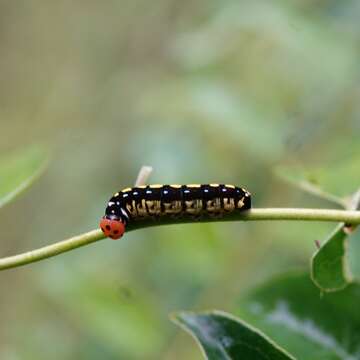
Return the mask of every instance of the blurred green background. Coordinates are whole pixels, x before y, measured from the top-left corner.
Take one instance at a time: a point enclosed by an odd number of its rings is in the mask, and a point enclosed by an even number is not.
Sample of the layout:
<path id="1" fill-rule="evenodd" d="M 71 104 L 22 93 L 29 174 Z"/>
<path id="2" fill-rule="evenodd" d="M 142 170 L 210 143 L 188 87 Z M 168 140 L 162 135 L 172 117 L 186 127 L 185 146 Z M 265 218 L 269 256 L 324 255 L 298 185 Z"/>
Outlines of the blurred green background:
<path id="1" fill-rule="evenodd" d="M 302 0 L 210 1 L 140 0 L 56 2 L 55 1 L 0 1 L 0 154 L 5 155 L 36 143 L 48 145 L 52 150 L 52 160 L 48 169 L 29 191 L 1 210 L 0 223 L 1 228 L 0 255 L 4 256 L 43 246 L 96 227 L 108 199 L 113 192 L 133 184 L 141 164 L 155 167 L 150 183 L 232 183 L 246 187 L 252 192 L 255 207 L 295 206 L 333 206 L 290 187 L 272 174 L 277 165 L 331 166 L 349 163 L 359 176 L 360 89 L 359 58 L 360 49 L 359 6 L 358 1 Z M 52 259 L 0 273 L 0 359 L 200 359 L 201 355 L 194 343 L 168 320 L 168 313 L 177 310 L 221 309 L 231 312 L 239 296 L 277 272 L 308 265 L 315 239 L 322 239 L 333 225 L 312 223 L 239 223 L 224 223 L 180 225 L 147 229 L 129 233 L 120 241 L 103 241 Z M 358 185 L 353 177 L 343 177 L 338 171 L 336 184 Z"/>

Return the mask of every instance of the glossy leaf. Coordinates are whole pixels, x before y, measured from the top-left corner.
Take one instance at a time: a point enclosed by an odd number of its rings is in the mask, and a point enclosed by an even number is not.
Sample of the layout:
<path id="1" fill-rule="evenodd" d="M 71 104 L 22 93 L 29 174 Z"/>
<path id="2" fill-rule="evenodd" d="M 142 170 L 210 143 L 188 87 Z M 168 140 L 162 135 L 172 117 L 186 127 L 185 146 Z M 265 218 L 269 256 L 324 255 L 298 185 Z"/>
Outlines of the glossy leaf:
<path id="1" fill-rule="evenodd" d="M 325 241 L 323 245 L 317 250 L 312 259 L 311 264 L 311 277 L 315 284 L 323 291 L 337 291 L 342 289 L 352 281 L 352 272 L 349 267 L 347 250 L 349 246 L 349 234 L 355 230 L 355 226 L 351 229 L 343 224 L 339 224 L 331 235 Z M 354 210 L 359 208 L 360 192 L 358 192 L 351 198 L 349 209 Z"/>
<path id="2" fill-rule="evenodd" d="M 305 360 L 321 359 L 325 360 L 343 359 L 354 360 L 360 358 L 359 338 L 360 334 L 360 314 L 356 306 L 360 301 L 360 286 L 356 284 L 351 284 L 341 292 L 321 294 L 319 290 L 312 282 L 307 273 L 285 275 L 267 283 L 253 292 L 239 303 L 239 313 L 241 317 L 250 322 L 265 332 L 279 344 L 300 359 Z"/>
<path id="3" fill-rule="evenodd" d="M 216 311 L 205 313 L 195 313 L 183 312 L 175 314 L 173 318 L 174 322 L 181 326 L 192 335 L 202 348 L 204 356 L 209 360 L 230 359 L 274 360 L 279 359 L 285 360 L 295 358 L 288 354 L 265 335 L 258 330 L 240 320 L 225 313 Z"/>
<path id="4" fill-rule="evenodd" d="M 348 255 L 349 267 L 351 270 L 352 275 L 354 279 L 359 280 L 360 278 L 360 255 L 359 257 L 360 251 L 360 231 L 358 228 L 358 230 L 350 234 L 349 238 Z"/>
<path id="5" fill-rule="evenodd" d="M 348 236 L 344 229 L 343 224 L 340 224 L 313 256 L 311 263 L 311 277 L 315 284 L 323 291 L 334 291 L 341 290 L 351 282 L 352 278 L 350 271 L 347 264 L 346 251 L 348 239 Z"/>
<path id="6" fill-rule="evenodd" d="M 28 188 L 41 173 L 47 163 L 48 155 L 44 149 L 34 146 L 24 151 L 18 152 L 9 156 L 0 157 L 0 208 L 12 200 L 18 195 Z"/>
<path id="7" fill-rule="evenodd" d="M 347 188 L 349 192 L 355 189 L 354 183 L 346 185 L 342 188 L 340 184 L 344 176 L 347 179 L 347 174 L 351 174 L 355 175 L 356 170 L 353 165 L 358 163 L 358 158 L 353 158 L 341 164 L 336 164 L 327 168 L 321 169 L 306 170 L 298 167 L 278 167 L 276 170 L 277 175 L 294 185 L 308 192 L 327 200 L 352 210 L 358 208 L 359 200 L 359 192 L 350 198 L 345 192 Z M 349 233 L 343 224 L 339 224 L 335 229 L 325 240 L 320 248 L 314 255 L 311 262 L 311 276 L 315 284 L 323 291 L 337 291 L 342 289 L 348 285 L 352 280 L 352 274 L 348 262 L 348 250 Z M 342 173 L 342 177 L 337 175 Z"/>

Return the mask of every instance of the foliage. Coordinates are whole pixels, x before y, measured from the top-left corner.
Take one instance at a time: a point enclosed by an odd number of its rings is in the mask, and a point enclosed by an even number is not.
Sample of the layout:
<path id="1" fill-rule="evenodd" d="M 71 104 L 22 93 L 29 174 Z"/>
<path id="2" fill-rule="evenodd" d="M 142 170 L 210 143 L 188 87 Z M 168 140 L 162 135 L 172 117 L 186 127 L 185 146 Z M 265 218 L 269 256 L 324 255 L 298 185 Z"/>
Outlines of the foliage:
<path id="1" fill-rule="evenodd" d="M 351 310 L 351 303 L 359 301 L 360 287 L 355 283 L 342 292 L 320 296 L 319 292 L 306 273 L 299 272 L 284 275 L 264 284 L 239 301 L 238 313 L 245 319 L 258 327 L 261 331 L 253 328 L 243 321 L 223 313 L 216 312 L 204 313 L 180 313 L 175 315 L 175 321 L 191 333 L 201 346 L 208 359 L 288 359 L 292 358 L 305 359 L 357 359 L 359 355 L 358 337 L 360 317 Z M 289 351 L 292 355 L 283 350 L 279 345 Z M 271 341 L 262 331 L 271 336 Z"/>
<path id="2" fill-rule="evenodd" d="M 48 155 L 46 151 L 42 148 L 33 146 L 33 147 L 9 156 L 0 157 L 0 207 L 11 201 L 30 186 L 33 182 L 41 173 L 47 163 Z"/>
<path id="3" fill-rule="evenodd" d="M 1 4 L 1 129 L 0 193 L 1 213 L 1 257 L 44 245 L 94 228 L 111 193 L 134 182 L 134 177 L 142 164 L 151 164 L 155 170 L 152 183 L 233 183 L 250 189 L 256 207 L 347 207 L 359 187 L 360 151 L 358 49 L 360 7 L 357 2 L 263 0 L 210 2 L 148 1 L 114 1 L 87 4 L 62 2 L 9 2 Z M 196 320 L 204 318 L 203 309 L 221 309 L 238 314 L 240 321 L 226 315 L 224 321 L 234 321 L 247 341 L 255 332 L 264 346 L 278 345 L 298 359 L 360 359 L 357 343 L 359 320 L 357 315 L 360 238 L 358 229 L 321 223 L 240 222 L 156 227 L 132 232 L 119 242 L 106 241 L 25 268 L 1 273 L 2 291 L 0 311 L 3 326 L 0 330 L 0 359 L 145 359 L 199 359 L 199 350 L 168 319 L 167 314 L 188 308 Z M 40 174 L 46 162 L 46 150 L 25 150 L 13 156 L 6 155 L 31 143 L 42 143 L 44 139 L 54 147 L 54 157 L 48 172 L 24 197 L 14 197 Z M 307 274 L 286 275 L 290 268 L 306 268 L 312 255 L 311 273 L 316 287 Z M 314 240 L 324 239 L 316 250 Z M 285 273 L 274 281 L 272 275 Z M 295 191 L 293 184 L 305 191 Z"/>
<path id="4" fill-rule="evenodd" d="M 359 346 L 358 342 L 360 317 L 351 304 L 358 301 L 360 289 L 358 284 L 349 285 L 345 290 L 338 292 L 321 294 L 311 281 L 307 273 L 298 272 L 293 274 L 286 274 L 271 281 L 261 286 L 239 302 L 238 312 L 244 318 L 259 328 L 275 340 L 279 344 L 299 359 L 357 359 L 359 355 Z"/>
<path id="5" fill-rule="evenodd" d="M 208 313 L 179 313 L 173 316 L 173 320 L 194 336 L 201 346 L 206 357 L 211 360 L 222 359 L 251 359 L 258 360 L 271 359 L 288 360 L 293 358 L 264 335 L 238 319 L 232 317 L 225 313 L 217 312 L 210 312 Z"/>

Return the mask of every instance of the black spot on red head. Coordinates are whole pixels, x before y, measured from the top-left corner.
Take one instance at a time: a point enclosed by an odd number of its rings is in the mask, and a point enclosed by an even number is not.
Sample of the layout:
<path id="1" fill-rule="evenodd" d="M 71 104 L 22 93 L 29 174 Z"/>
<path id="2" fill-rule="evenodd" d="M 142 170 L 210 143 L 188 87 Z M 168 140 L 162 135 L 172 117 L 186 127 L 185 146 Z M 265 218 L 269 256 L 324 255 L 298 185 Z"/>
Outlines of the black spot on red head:
<path id="1" fill-rule="evenodd" d="M 100 223 L 100 227 L 103 232 L 105 236 L 115 240 L 121 238 L 125 231 L 125 225 L 121 220 L 114 218 L 112 219 L 105 216 L 101 219 Z"/>

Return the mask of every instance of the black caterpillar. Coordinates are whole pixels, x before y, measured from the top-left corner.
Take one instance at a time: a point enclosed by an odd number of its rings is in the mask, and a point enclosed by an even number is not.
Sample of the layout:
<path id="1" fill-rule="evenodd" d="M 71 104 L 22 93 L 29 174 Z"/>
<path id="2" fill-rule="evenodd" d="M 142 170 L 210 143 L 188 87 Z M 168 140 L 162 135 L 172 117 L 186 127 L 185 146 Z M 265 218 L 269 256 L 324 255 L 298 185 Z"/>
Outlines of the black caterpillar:
<path id="1" fill-rule="evenodd" d="M 121 237 L 125 231 L 126 225 L 130 222 L 151 218 L 174 217 L 190 217 L 194 219 L 205 216 L 212 217 L 220 217 L 236 210 L 244 211 L 251 208 L 251 195 L 247 190 L 232 185 L 216 184 L 191 184 L 189 185 L 152 185 L 127 188 L 113 195 L 106 206 L 105 216 L 101 219 L 100 226 L 105 235 L 113 239 L 117 239 Z"/>

